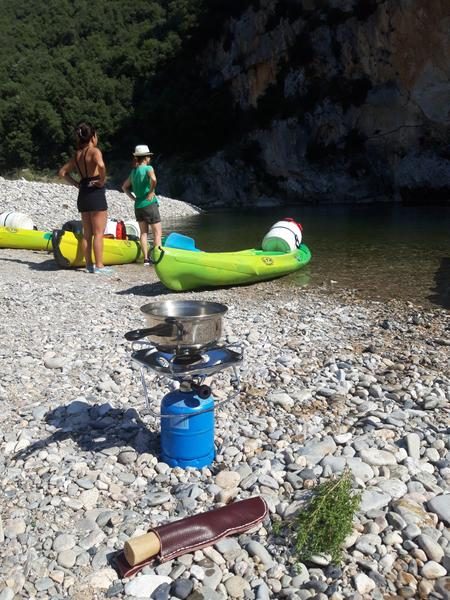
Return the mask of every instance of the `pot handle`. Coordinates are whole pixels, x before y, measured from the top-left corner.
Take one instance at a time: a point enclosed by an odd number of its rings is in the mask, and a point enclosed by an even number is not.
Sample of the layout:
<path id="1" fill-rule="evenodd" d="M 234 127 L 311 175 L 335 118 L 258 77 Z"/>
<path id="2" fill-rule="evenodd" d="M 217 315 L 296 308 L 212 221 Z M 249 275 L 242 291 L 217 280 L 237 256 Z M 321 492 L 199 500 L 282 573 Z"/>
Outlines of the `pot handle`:
<path id="1" fill-rule="evenodd" d="M 152 328 L 142 328 L 144 329 L 139 329 L 131 331 L 128 332 L 124 334 L 125 339 L 129 341 L 134 341 L 139 340 L 146 336 L 151 332 Z"/>
<path id="2" fill-rule="evenodd" d="M 135 341 L 143 338 L 149 335 L 154 335 L 164 337 L 168 336 L 169 338 L 173 333 L 173 325 L 170 323 L 162 323 L 150 328 L 146 328 L 134 330 L 128 332 L 123 336 L 129 341 Z M 175 323 L 177 326 L 177 331 L 179 330 L 178 325 Z"/>

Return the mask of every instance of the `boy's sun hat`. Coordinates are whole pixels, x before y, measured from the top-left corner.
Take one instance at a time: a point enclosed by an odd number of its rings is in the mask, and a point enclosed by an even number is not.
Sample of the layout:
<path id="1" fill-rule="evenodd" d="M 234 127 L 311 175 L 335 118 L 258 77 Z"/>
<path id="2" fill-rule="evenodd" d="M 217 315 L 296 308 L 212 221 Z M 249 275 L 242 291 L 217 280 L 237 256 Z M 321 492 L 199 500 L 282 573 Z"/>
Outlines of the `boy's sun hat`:
<path id="1" fill-rule="evenodd" d="M 134 151 L 133 156 L 137 157 L 141 157 L 153 155 L 153 153 L 148 149 L 150 148 L 146 145 L 137 145 Z"/>

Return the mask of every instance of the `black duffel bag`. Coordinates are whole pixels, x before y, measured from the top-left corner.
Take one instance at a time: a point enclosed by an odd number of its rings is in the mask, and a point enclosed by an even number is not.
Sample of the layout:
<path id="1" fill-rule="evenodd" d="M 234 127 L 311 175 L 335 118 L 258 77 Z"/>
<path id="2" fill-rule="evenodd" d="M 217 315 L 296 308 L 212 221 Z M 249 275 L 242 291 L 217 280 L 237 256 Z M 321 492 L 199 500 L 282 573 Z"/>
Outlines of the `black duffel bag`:
<path id="1" fill-rule="evenodd" d="M 82 221 L 80 220 L 70 220 L 63 224 L 61 228 L 63 231 L 67 231 L 72 232 L 75 234 L 82 234 Z"/>

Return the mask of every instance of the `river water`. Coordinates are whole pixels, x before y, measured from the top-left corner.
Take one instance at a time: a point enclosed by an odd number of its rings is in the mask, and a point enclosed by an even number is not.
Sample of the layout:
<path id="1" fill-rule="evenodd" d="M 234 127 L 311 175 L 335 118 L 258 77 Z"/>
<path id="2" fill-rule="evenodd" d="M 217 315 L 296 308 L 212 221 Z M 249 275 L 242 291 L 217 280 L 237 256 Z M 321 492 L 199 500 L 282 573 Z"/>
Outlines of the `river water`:
<path id="1" fill-rule="evenodd" d="M 209 251 L 230 251 L 260 246 L 262 239 L 273 223 L 284 217 L 292 217 L 303 224 L 303 240 L 312 251 L 312 261 L 306 268 L 279 280 L 281 286 L 287 280 L 300 286 L 324 286 L 328 289 L 343 287 L 355 289 L 366 297 L 379 300 L 399 298 L 427 306 L 450 307 L 450 207 L 411 207 L 388 204 L 384 205 L 362 205 L 290 206 L 282 208 L 263 208 L 241 211 L 212 211 L 195 216 L 163 223 L 164 233 L 175 231 L 194 237 L 198 248 Z"/>

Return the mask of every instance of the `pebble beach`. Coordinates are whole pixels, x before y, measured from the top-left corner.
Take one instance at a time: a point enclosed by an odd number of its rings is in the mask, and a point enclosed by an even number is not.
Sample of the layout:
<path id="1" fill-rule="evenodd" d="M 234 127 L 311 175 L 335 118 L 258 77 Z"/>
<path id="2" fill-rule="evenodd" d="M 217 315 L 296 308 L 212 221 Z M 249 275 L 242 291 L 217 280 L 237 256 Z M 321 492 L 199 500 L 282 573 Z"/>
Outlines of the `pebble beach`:
<path id="1" fill-rule="evenodd" d="M 60 270 L 51 253 L 0 248 L 0 410 L 0 600 L 32 599 L 53 600 L 147 599 L 164 600 L 285 599 L 318 600 L 449 599 L 450 588 L 450 312 L 392 299 L 382 303 L 361 298 L 353 291 L 278 286 L 276 280 L 251 286 L 176 294 L 163 287 L 152 267 L 136 264 L 116 266 L 113 277 L 89 274 L 82 269 Z M 234 398 L 230 369 L 211 378 L 213 394 L 220 403 L 215 412 L 216 459 L 208 468 L 171 468 L 159 458 L 159 421 L 146 412 L 138 367 L 131 360 L 131 347 L 123 333 L 146 325 L 140 308 L 144 303 L 171 299 L 208 300 L 227 304 L 223 342 L 243 345 L 240 397 Z M 270 515 L 256 529 L 164 563 L 148 566 L 132 578 L 121 579 L 111 560 L 129 538 L 145 533 L 148 528 L 256 495 L 266 499 Z M 295 543 L 274 527 L 296 517 L 316 484 L 326 481 L 347 469 L 351 472 L 354 489 L 361 493 L 361 503 L 339 565 L 332 564 L 328 554 L 316 555 L 303 564 L 295 554 Z M 76 218 L 76 189 L 65 185 L 0 180 L 0 211 L 19 211 L 30 215 L 39 229 L 51 229 Z M 118 191 L 107 191 L 111 217 L 133 219 L 132 203 Z M 197 213 L 199 209 L 176 200 L 161 198 L 162 221 Z M 149 395 L 156 411 L 169 382 L 148 374 Z"/>

